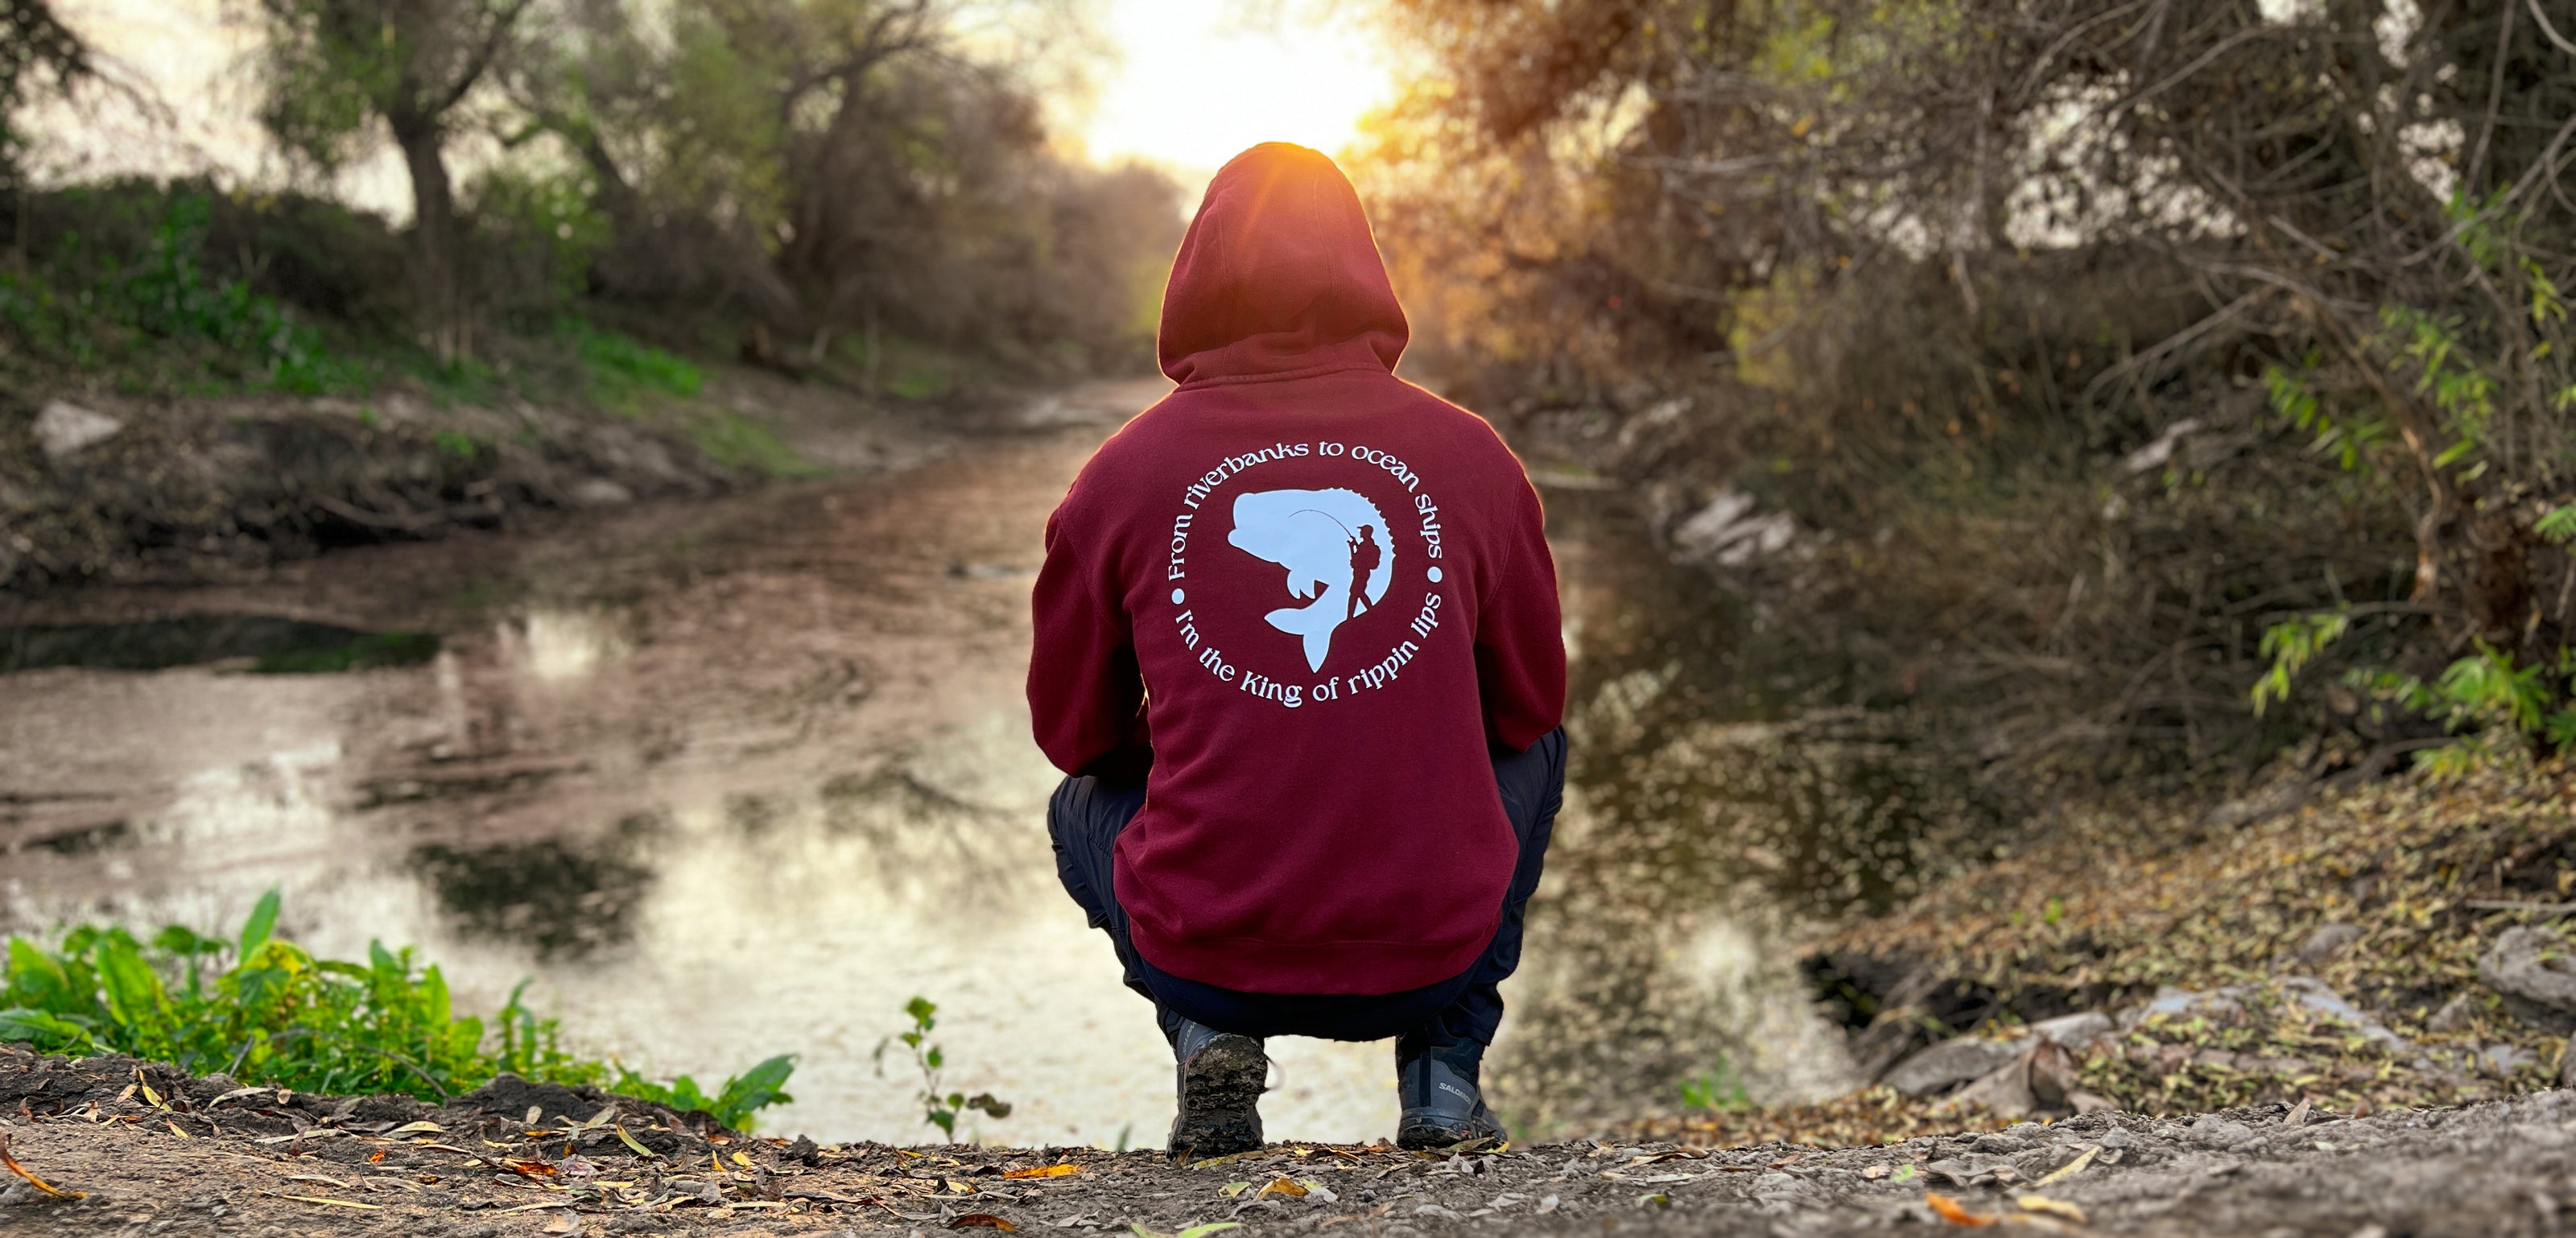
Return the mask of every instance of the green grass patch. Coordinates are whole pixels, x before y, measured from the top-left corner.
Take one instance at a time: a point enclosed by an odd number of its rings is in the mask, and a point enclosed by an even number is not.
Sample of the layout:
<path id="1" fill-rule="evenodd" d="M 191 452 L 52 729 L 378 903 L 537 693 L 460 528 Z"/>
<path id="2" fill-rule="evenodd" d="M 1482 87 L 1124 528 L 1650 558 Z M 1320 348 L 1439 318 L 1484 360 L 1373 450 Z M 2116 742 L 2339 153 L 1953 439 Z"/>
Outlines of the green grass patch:
<path id="1" fill-rule="evenodd" d="M 692 419 L 687 426 L 691 439 L 704 454 L 724 466 L 771 476 L 810 476 L 823 471 L 805 460 L 764 426 L 729 410 L 714 409 Z"/>
<path id="2" fill-rule="evenodd" d="M 707 1113 L 730 1128 L 743 1129 L 758 1110 L 791 1099 L 782 1089 L 793 1068 L 792 1056 L 773 1057 L 708 1094 L 686 1075 L 663 1085 L 610 1062 L 579 1058 L 562 1047 L 556 1020 L 539 1018 L 520 1003 L 524 981 L 490 1020 L 456 1013 L 439 967 L 417 963 L 409 946 L 395 952 L 372 942 L 366 962 L 325 959 L 274 935 L 281 900 L 273 890 L 261 899 L 232 941 L 204 937 L 182 926 L 167 927 L 146 942 L 117 926 L 81 926 L 70 931 L 55 950 L 18 936 L 8 942 L 5 987 L 0 987 L 0 1041 L 27 1043 L 39 1051 L 83 1056 L 115 1052 L 168 1063 L 193 1073 L 226 1073 L 243 1082 L 325 1094 L 399 1093 L 438 1102 L 475 1089 L 505 1071 L 538 1082 L 603 1085 L 612 1092 Z"/>
<path id="3" fill-rule="evenodd" d="M 556 336 L 572 349 L 581 366 L 591 396 L 602 404 L 631 412 L 643 396 L 656 394 L 684 398 L 697 396 L 704 386 L 702 368 L 675 354 L 572 316 L 557 320 Z"/>
<path id="4" fill-rule="evenodd" d="M 470 462 L 476 458 L 480 451 L 480 446 L 470 435 L 456 429 L 442 429 L 432 434 L 431 439 L 433 446 L 445 453 L 462 461 Z"/>
<path id="5" fill-rule="evenodd" d="M 879 391 L 905 399 L 920 400 L 941 397 L 975 378 L 983 367 L 971 358 L 888 332 L 879 336 L 873 373 Z M 836 339 L 832 350 L 840 363 L 855 373 L 869 373 L 868 349 L 864 337 L 853 334 Z"/>

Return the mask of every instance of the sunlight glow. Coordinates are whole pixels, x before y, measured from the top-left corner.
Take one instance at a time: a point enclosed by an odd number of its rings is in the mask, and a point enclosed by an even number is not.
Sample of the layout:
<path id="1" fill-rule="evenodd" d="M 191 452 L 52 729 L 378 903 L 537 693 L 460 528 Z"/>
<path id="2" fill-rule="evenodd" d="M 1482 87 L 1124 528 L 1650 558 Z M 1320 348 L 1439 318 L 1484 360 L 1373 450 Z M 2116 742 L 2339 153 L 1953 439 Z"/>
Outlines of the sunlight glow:
<path id="1" fill-rule="evenodd" d="M 1357 137 L 1364 114 L 1391 101 L 1396 89 L 1390 64 L 1358 21 L 1311 5 L 1218 3 L 1213 0 L 1109 0 L 1104 33 L 1122 58 L 1105 73 L 1101 90 L 1079 130 L 1091 157 L 1104 163 L 1132 157 L 1159 164 L 1195 183 L 1242 149 L 1263 141 L 1282 139 L 1336 154 Z"/>

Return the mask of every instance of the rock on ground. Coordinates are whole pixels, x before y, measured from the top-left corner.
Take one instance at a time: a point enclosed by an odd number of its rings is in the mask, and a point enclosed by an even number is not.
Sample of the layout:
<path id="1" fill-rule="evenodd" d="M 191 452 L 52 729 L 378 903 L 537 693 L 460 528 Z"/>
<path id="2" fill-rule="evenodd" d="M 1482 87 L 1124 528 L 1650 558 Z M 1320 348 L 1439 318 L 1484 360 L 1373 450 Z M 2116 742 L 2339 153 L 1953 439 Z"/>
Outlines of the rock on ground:
<path id="1" fill-rule="evenodd" d="M 2554 1234 L 2576 1188 L 2576 1094 L 2554 1091 L 2458 1109 L 2390 1112 L 2354 1120 L 2263 1106 L 2188 1121 L 2109 1113 L 1871 1148 L 1616 1146 L 1586 1143 L 1445 1156 L 1295 1143 L 1183 1169 L 1150 1152 L 789 1142 L 695 1128 L 678 1115 L 598 1095 L 506 1084 L 438 1108 L 402 1098 L 221 1097 L 235 1088 L 118 1058 L 71 1062 L 0 1049 L 0 1106 L 18 1163 L 77 1199 L 51 1197 L 20 1181 L 0 1196 L 0 1229 L 12 1234 L 393 1234 L 453 1238 L 586 1234 L 926 1234 L 937 1228 L 1169 1235 L 1191 1226 L 1233 1220 L 1248 1234 L 1336 1232 L 1338 1238 L 1449 1238 L 1453 1235 L 1812 1235 L 1944 1232 L 1959 1219 L 2014 1218 L 2027 1230 L 2152 1235 L 2412 1235 L 2423 1238 Z M 619 1106 L 600 1126 L 584 1111 L 596 1100 Z M 622 1128 L 653 1152 L 642 1155 L 615 1134 Z"/>
<path id="2" fill-rule="evenodd" d="M 2576 1028 L 2576 959 L 2570 959 L 2567 939 L 2554 932 L 2535 926 L 2519 926 L 2505 930 L 2480 957 L 2477 970 L 2481 980 L 2502 994 L 2515 1014 L 2559 1032 Z"/>
<path id="3" fill-rule="evenodd" d="M 70 455 L 113 436 L 125 428 L 123 420 L 64 401 L 57 400 L 46 403 L 39 411 L 30 428 L 46 457 L 57 459 Z"/>

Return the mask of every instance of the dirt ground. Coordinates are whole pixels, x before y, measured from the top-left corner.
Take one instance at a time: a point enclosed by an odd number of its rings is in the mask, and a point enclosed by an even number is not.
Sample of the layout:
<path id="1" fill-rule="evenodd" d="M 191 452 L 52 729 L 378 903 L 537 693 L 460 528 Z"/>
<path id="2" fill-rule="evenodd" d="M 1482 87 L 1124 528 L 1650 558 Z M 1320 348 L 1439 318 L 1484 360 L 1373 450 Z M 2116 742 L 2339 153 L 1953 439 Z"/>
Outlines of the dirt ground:
<path id="1" fill-rule="evenodd" d="M 2576 1094 L 2559 1090 L 2460 1109 L 2387 1112 L 2356 1120 L 2271 1106 L 2180 1121 L 2102 1112 L 2047 1125 L 1857 1149 L 1576 1144 L 1433 1156 L 1378 1146 L 1274 1145 L 1262 1152 L 1175 1168 L 1150 1151 L 817 1144 L 699 1130 L 669 1111 L 597 1093 L 503 1081 L 442 1107 L 387 1097 L 352 1100 L 251 1090 L 117 1057 L 72 1061 L 0 1048 L 0 1130 L 25 1177 L 0 1194 L 0 1230 L 31 1234 L 453 1235 L 930 1233 L 933 1229 L 1117 1232 L 1164 1238 L 1231 1221 L 1251 1232 L 1306 1233 L 1354 1223 L 1367 1238 L 1465 1233 L 1799 1235 L 1929 1232 L 1995 1223 L 2066 1233 L 2417 1238 L 2565 1233 L 2561 1199 L 2576 1201 Z"/>

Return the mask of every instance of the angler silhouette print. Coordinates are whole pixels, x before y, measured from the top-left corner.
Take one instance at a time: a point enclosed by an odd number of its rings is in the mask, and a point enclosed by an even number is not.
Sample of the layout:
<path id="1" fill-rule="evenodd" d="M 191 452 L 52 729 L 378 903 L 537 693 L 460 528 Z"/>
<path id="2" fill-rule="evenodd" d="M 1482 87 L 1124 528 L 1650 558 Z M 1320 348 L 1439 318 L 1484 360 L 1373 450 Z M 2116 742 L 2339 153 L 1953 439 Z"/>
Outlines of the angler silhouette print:
<path id="1" fill-rule="evenodd" d="M 1300 638 L 1309 670 L 1321 671 L 1337 628 L 1382 600 L 1395 571 L 1394 545 L 1380 534 L 1387 526 L 1385 517 L 1371 501 L 1354 490 L 1335 488 L 1319 490 L 1289 489 L 1244 493 L 1235 498 L 1229 544 L 1285 569 L 1285 592 L 1309 604 L 1270 610 L 1263 618 L 1275 629 Z"/>

